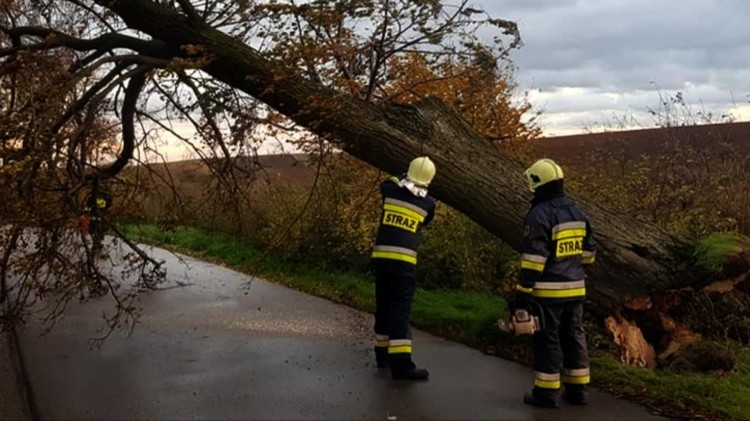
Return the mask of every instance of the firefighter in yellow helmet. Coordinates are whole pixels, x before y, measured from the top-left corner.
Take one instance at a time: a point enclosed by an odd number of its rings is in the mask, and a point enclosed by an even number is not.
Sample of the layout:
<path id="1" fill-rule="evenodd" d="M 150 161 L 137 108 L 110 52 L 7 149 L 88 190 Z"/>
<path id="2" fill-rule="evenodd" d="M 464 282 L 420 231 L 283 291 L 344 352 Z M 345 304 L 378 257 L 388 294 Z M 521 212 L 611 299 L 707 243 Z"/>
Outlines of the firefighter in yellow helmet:
<path id="1" fill-rule="evenodd" d="M 84 210 L 89 218 L 89 230 L 92 240 L 92 247 L 94 254 L 98 254 L 98 252 L 102 250 L 104 237 L 107 230 L 106 217 L 107 210 L 111 207 L 112 201 L 112 197 L 95 182 L 91 192 L 85 200 Z"/>
<path id="2" fill-rule="evenodd" d="M 534 387 L 524 397 L 524 402 L 531 405 L 554 408 L 558 406 L 560 391 L 567 403 L 583 405 L 587 403 L 586 386 L 589 382 L 589 360 L 582 320 L 585 295 L 585 267 L 594 262 L 596 245 L 591 227 L 585 215 L 565 193 L 563 182 L 564 176 L 562 168 L 551 159 L 541 159 L 529 167 L 524 173 L 530 189 L 534 193 L 530 209 L 525 217 L 520 279 L 515 296 L 510 302 L 511 309 L 522 308 L 536 312 L 542 322 L 541 329 L 533 334 L 533 366 L 535 373 Z"/>
<path id="3" fill-rule="evenodd" d="M 375 351 L 377 368 L 390 367 L 392 379 L 425 380 L 430 376 L 427 370 L 416 366 L 412 359 L 412 343 L 409 326 L 413 296 L 415 291 L 417 252 L 421 239 L 420 230 L 433 219 L 435 210 L 435 201 L 428 193 L 428 187 L 436 172 L 434 163 L 427 157 L 418 157 L 411 161 L 408 171 L 403 178 L 390 177 L 381 184 L 382 210 L 372 258 L 375 276 L 376 309 L 375 314 Z"/>

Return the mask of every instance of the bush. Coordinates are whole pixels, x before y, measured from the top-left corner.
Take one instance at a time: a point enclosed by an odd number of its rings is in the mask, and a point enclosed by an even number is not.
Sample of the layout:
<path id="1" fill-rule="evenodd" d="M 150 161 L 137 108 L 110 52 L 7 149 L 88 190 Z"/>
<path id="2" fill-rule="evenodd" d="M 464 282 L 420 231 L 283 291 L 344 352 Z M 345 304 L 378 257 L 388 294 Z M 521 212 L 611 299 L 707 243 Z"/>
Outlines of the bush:
<path id="1" fill-rule="evenodd" d="M 381 209 L 380 183 L 388 176 L 348 156 L 338 154 L 325 157 L 316 179 L 310 177 L 285 184 L 277 182 L 265 183 L 261 180 L 243 186 L 242 196 L 252 199 L 244 202 L 233 201 L 224 195 L 213 193 L 202 196 L 196 194 L 200 183 L 212 185 L 211 176 L 208 172 L 193 170 L 189 175 L 190 183 L 175 183 L 176 195 L 171 195 L 172 188 L 146 189 L 143 199 L 143 215 L 150 221 L 161 221 L 161 226 L 171 226 L 177 223 L 232 234 L 251 242 L 270 254 L 331 271 L 341 270 L 367 272 Z M 421 288 L 487 291 L 499 292 L 516 275 L 518 254 L 468 218 L 444 204 L 438 204 L 436 218 L 423 232 L 423 243 L 419 250 L 418 281 Z M 178 195 L 192 199 L 179 203 L 170 203 L 169 198 Z M 174 209 L 180 204 L 184 206 L 178 213 Z"/>
<path id="2" fill-rule="evenodd" d="M 435 221 L 424 231 L 424 242 L 420 249 L 418 275 L 423 287 L 437 289 L 481 290 L 495 292 L 503 291 L 517 274 L 518 253 L 481 227 L 459 212 L 443 204 L 439 204 Z"/>

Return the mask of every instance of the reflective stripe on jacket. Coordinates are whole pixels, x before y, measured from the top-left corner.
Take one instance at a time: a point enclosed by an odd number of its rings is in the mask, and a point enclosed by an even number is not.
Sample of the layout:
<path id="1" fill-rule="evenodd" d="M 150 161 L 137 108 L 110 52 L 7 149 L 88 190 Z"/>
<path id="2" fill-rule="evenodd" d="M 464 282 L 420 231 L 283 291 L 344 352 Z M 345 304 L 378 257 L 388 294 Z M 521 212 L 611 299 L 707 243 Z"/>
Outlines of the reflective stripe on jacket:
<path id="1" fill-rule="evenodd" d="M 562 195 L 535 203 L 529 211 L 525 219 L 523 250 L 521 258 L 521 276 L 519 289 L 531 289 L 534 296 L 548 298 L 573 298 L 586 296 L 584 266 L 595 261 L 596 245 L 591 227 L 586 217 L 573 201 Z"/>
<path id="2" fill-rule="evenodd" d="M 382 204 L 382 212 L 374 249 L 371 258 L 390 259 L 416 264 L 417 258 L 417 250 L 421 241 L 420 230 L 434 218 L 435 202 L 429 195 L 425 197 L 418 197 L 405 188 L 400 187 L 395 179 L 388 179 L 381 184 Z"/>

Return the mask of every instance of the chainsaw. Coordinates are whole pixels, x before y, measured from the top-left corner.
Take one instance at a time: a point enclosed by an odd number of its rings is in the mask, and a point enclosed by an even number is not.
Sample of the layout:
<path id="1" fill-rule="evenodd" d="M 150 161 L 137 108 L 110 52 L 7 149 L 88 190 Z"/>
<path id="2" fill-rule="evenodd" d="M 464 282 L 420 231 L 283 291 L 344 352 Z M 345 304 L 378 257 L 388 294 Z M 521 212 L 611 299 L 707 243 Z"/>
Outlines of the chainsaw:
<path id="1" fill-rule="evenodd" d="M 509 320 L 503 319 L 498 319 L 498 326 L 500 330 L 506 333 L 513 334 L 516 336 L 527 335 L 532 335 L 537 331 L 541 330 L 541 326 L 539 317 L 532 315 L 527 309 L 516 309 L 513 313 Z"/>

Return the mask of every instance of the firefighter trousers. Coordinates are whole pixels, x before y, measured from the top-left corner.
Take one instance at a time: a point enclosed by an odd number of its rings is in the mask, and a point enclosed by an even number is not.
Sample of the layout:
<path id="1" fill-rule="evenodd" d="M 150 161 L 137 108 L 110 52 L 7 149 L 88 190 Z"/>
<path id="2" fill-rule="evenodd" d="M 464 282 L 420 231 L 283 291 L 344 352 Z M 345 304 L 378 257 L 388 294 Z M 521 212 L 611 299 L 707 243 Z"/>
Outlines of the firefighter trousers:
<path id="1" fill-rule="evenodd" d="M 415 368 L 411 358 L 412 350 L 411 335 L 409 325 L 416 281 L 416 268 L 414 264 L 391 259 L 373 259 L 375 279 L 375 290 L 376 304 L 374 329 L 376 337 L 375 347 L 376 355 L 382 358 L 387 355 L 388 364 L 394 373 L 405 372 Z"/>
<path id="2" fill-rule="evenodd" d="M 537 298 L 542 312 L 543 320 L 542 329 L 534 334 L 533 341 L 533 367 L 535 371 L 534 395 L 543 399 L 555 399 L 562 384 L 566 389 L 566 393 L 575 395 L 583 393 L 585 386 L 590 381 L 589 368 L 589 359 L 586 342 L 586 337 L 583 325 L 583 298 L 569 299 L 551 299 Z"/>
<path id="3" fill-rule="evenodd" d="M 89 230 L 92 240 L 94 249 L 100 249 L 102 247 L 106 229 L 106 226 L 103 220 L 99 217 L 92 217 L 89 223 Z"/>

